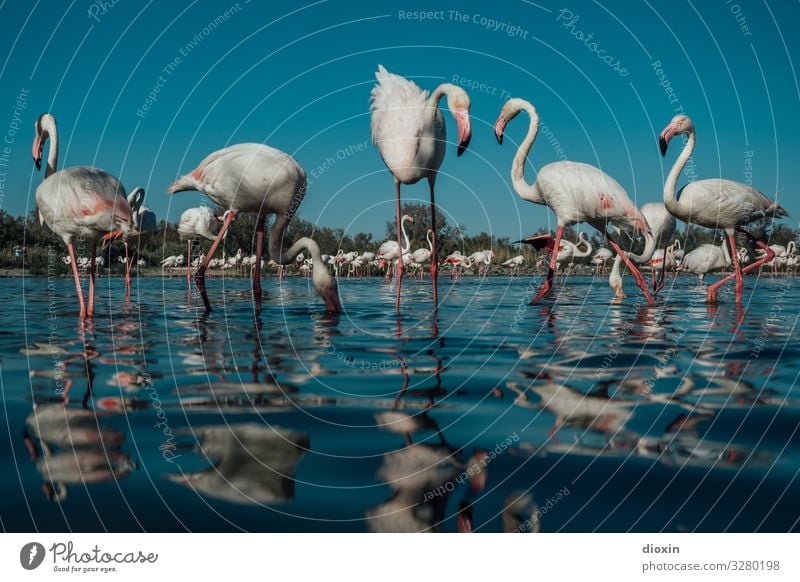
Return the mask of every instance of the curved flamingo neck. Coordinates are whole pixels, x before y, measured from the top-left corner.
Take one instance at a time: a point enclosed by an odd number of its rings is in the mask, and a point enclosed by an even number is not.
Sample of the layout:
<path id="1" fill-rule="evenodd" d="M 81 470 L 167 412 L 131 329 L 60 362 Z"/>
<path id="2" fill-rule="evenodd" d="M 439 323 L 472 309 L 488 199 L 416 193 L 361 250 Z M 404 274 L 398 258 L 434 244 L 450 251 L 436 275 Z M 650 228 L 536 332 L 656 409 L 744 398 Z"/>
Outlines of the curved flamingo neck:
<path id="1" fill-rule="evenodd" d="M 528 113 L 530 119 L 529 128 L 525 138 L 520 145 L 514 158 L 511 172 L 512 184 L 517 194 L 524 199 L 539 204 L 546 204 L 543 199 L 535 182 L 531 184 L 527 183 L 524 176 L 525 166 L 529 153 L 536 139 L 539 129 L 540 119 L 537 111 L 532 104 L 528 103 L 520 107 Z"/>
<path id="2" fill-rule="evenodd" d="M 431 238 L 431 232 L 429 229 L 426 234 L 426 239 L 430 250 L 432 254 L 433 252 L 433 246 L 430 236 Z"/>
<path id="3" fill-rule="evenodd" d="M 455 86 L 449 83 L 442 83 L 432 93 L 428 99 L 426 105 L 425 116 L 428 127 L 433 128 L 433 122 L 434 124 L 436 114 L 438 110 L 441 99 L 449 93 Z"/>
<path id="4" fill-rule="evenodd" d="M 695 132 L 693 128 L 689 133 L 687 141 L 681 153 L 677 159 L 669 173 L 665 182 L 663 193 L 663 200 L 667 208 L 671 211 L 679 206 L 679 202 L 676 197 L 676 191 L 677 183 L 681 173 L 692 154 L 695 146 Z"/>
<path id="5" fill-rule="evenodd" d="M 406 219 L 404 217 L 401 221 L 401 231 L 405 240 L 404 246 L 401 250 L 401 256 L 404 255 L 410 251 L 410 241 L 405 228 Z"/>
<path id="6" fill-rule="evenodd" d="M 50 144 L 48 154 L 47 164 L 44 177 L 46 179 L 57 171 L 58 157 L 58 136 L 57 127 L 54 119 L 49 116 L 45 116 L 42 129 L 46 137 L 50 139 Z"/>
<path id="7" fill-rule="evenodd" d="M 727 242 L 723 236 L 722 242 L 721 240 L 720 246 L 725 262 L 727 265 L 731 264 L 731 256 L 728 247 Z"/>

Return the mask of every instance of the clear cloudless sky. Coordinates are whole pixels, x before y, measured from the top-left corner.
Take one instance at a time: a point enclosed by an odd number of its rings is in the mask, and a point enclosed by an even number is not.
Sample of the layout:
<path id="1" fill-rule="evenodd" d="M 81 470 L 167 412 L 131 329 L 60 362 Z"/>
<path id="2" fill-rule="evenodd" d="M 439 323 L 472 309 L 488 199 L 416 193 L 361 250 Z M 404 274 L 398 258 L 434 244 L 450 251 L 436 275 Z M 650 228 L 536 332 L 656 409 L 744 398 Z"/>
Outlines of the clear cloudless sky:
<path id="1" fill-rule="evenodd" d="M 468 151 L 459 159 L 451 142 L 439 177 L 437 201 L 452 221 L 465 225 L 471 234 L 483 231 L 514 238 L 555 223 L 549 210 L 520 200 L 510 187 L 509 168 L 517 145 L 527 131 L 527 116 L 510 123 L 503 147 L 494 140 L 492 126 L 508 95 L 524 97 L 536 105 L 549 132 L 540 136 L 532 151 L 528 177 L 541 165 L 559 159 L 556 140 L 567 158 L 595 164 L 619 180 L 638 204 L 660 200 L 664 176 L 678 153 L 674 145 L 663 161 L 657 148 L 657 135 L 680 107 L 693 118 L 699 136 L 694 158 L 697 178 L 722 176 L 751 183 L 771 197 L 778 191 L 795 227 L 800 213 L 800 129 L 798 75 L 800 6 L 799 2 L 610 0 L 555 3 L 548 0 L 359 2 L 339 0 L 290 2 L 198 0 L 192 2 L 0 0 L 0 133 L 7 149 L 2 175 L 2 209 L 18 215 L 33 210 L 35 188 L 43 177 L 33 167 L 30 148 L 36 116 L 47 110 L 57 115 L 60 133 L 60 166 L 95 165 L 119 176 L 128 189 L 141 184 L 147 191 L 147 206 L 171 221 L 203 199 L 196 192 L 167 197 L 164 189 L 178 175 L 192 170 L 206 154 L 235 142 L 263 142 L 292 154 L 307 170 L 311 184 L 299 215 L 319 224 L 382 235 L 393 210 L 393 183 L 370 139 L 368 102 L 378 63 L 431 89 L 443 81 L 471 83 L 473 139 Z M 427 186 L 423 183 L 403 188 L 404 200 L 428 200 Z M 14 112 L 20 92 L 26 98 L 17 132 Z M 454 120 L 446 114 L 450 141 L 457 134 Z M 159 92 L 147 111 L 142 110 L 155 86 Z M 420 21 L 414 11 L 437 12 Z"/>

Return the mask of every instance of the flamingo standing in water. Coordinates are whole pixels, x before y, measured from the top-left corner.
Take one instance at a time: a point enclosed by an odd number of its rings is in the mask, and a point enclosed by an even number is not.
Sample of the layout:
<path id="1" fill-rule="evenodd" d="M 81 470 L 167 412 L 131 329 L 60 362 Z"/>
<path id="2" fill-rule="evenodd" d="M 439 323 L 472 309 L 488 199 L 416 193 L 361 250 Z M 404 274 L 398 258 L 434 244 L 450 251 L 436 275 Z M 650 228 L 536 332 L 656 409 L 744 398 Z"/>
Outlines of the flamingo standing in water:
<path id="1" fill-rule="evenodd" d="M 396 261 L 397 269 L 401 269 L 403 261 L 399 260 L 400 256 L 409 253 L 410 249 L 410 240 L 406 231 L 405 226 L 405 222 L 414 222 L 414 218 L 409 215 L 403 215 L 401 220 L 400 231 L 405 240 L 405 244 L 401 248 L 399 242 L 390 240 L 382 243 L 378 250 L 377 258 L 387 262 L 387 266 L 386 279 L 389 280 L 391 276 L 391 267 L 392 261 Z M 400 247 L 401 252 L 397 252 Z"/>
<path id="2" fill-rule="evenodd" d="M 732 259 L 723 237 L 719 246 L 711 244 L 704 244 L 686 254 L 681 264 L 681 269 L 698 275 L 700 284 L 704 283 L 704 277 L 706 273 L 725 269 L 731 265 Z"/>
<path id="3" fill-rule="evenodd" d="M 282 247 L 286 229 L 304 197 L 307 187 L 305 170 L 288 154 L 263 144 L 246 143 L 232 146 L 215 152 L 204 159 L 196 169 L 175 181 L 168 189 L 169 193 L 193 190 L 200 191 L 216 203 L 228 209 L 221 228 L 196 275 L 196 281 L 206 308 L 210 309 L 205 287 L 205 272 L 229 226 L 239 212 L 257 213 L 256 261 L 254 267 L 252 286 L 257 312 L 261 307 L 262 291 L 260 278 L 262 250 L 266 218 L 270 214 L 275 214 L 276 218 L 269 235 L 269 253 L 279 265 L 290 265 L 304 248 L 313 260 L 312 281 L 316 291 L 323 299 L 329 312 L 339 312 L 341 308 L 336 280 L 331 277 L 323 262 L 319 246 L 310 238 L 304 237 L 295 242 L 286 252 Z"/>
<path id="4" fill-rule="evenodd" d="M 594 254 L 591 260 L 591 264 L 595 266 L 595 275 L 599 275 L 605 272 L 606 265 L 607 261 L 611 259 L 615 255 L 612 251 L 604 247 L 597 250 Z"/>
<path id="5" fill-rule="evenodd" d="M 644 254 L 638 259 L 649 260 L 656 245 L 645 219 L 628 197 L 621 185 L 612 178 L 597 168 L 587 164 L 569 161 L 561 161 L 548 164 L 541 168 L 534 183 L 529 185 L 524 179 L 524 164 L 539 131 L 539 116 L 533 105 L 524 99 L 513 98 L 505 103 L 495 124 L 495 133 L 498 143 L 502 144 L 506 124 L 524 110 L 530 115 L 529 129 L 514 158 L 511 173 L 513 187 L 519 196 L 528 201 L 550 207 L 557 215 L 558 227 L 552 248 L 559 249 L 564 227 L 585 221 L 603 234 L 634 276 L 649 303 L 653 301 L 643 277 L 630 259 L 636 255 L 623 251 L 606 230 L 609 223 L 620 228 L 639 230 L 645 234 L 646 244 Z M 552 287 L 558 252 L 552 252 L 547 277 L 531 303 L 536 304 Z"/>
<path id="6" fill-rule="evenodd" d="M 567 271 L 563 274 L 562 284 L 574 265 L 573 258 L 585 258 L 590 255 L 593 249 L 586 235 L 582 230 L 579 234 L 577 243 L 573 243 L 563 237 L 559 244 L 559 248 L 555 259 L 556 267 L 559 268 L 565 264 L 569 265 Z M 533 246 L 537 250 L 545 249 L 552 254 L 554 248 L 554 239 L 548 234 L 543 235 L 537 235 L 524 239 L 518 242 Z M 579 245 L 584 245 L 584 250 L 579 249 Z"/>
<path id="7" fill-rule="evenodd" d="M 419 267 L 420 278 L 424 278 L 424 265 L 430 263 L 433 255 L 433 244 L 431 238 L 433 232 L 432 229 L 428 229 L 426 235 L 426 241 L 428 244 L 428 248 L 420 248 L 414 251 L 411 255 L 414 263 L 420 266 Z"/>
<path id="8" fill-rule="evenodd" d="M 191 268 L 194 264 L 191 258 L 191 250 L 193 242 L 201 237 L 213 241 L 221 229 L 222 223 L 214 214 L 210 208 L 206 206 L 195 207 L 188 209 L 182 213 L 179 220 L 178 231 L 180 240 L 187 240 L 187 282 L 190 282 L 191 276 Z"/>
<path id="9" fill-rule="evenodd" d="M 524 264 L 524 255 L 518 255 L 501 263 L 501 266 L 506 267 L 511 269 L 511 276 L 515 276 L 518 272 L 519 268 Z"/>
<path id="10" fill-rule="evenodd" d="M 651 270 L 653 289 L 653 295 L 656 296 L 663 287 L 663 281 L 665 274 L 666 264 L 663 259 L 665 256 L 664 250 L 668 243 L 674 236 L 677 225 L 675 217 L 670 213 L 662 202 L 644 204 L 640 211 L 647 221 L 656 244 L 656 248 L 661 251 L 662 261 L 656 264 L 656 269 L 660 266 L 658 279 L 656 279 L 655 269 Z M 657 260 L 654 254 L 653 260 Z"/>
<path id="11" fill-rule="evenodd" d="M 72 267 L 80 308 L 80 317 L 93 317 L 94 311 L 96 248 L 98 240 L 105 244 L 121 236 L 127 235 L 132 229 L 131 209 L 125 196 L 125 190 L 117 178 L 98 168 L 77 166 L 57 171 L 58 153 L 58 137 L 55 117 L 49 113 L 43 113 L 36 121 L 32 153 L 37 169 L 41 169 L 45 141 L 51 140 L 44 179 L 35 192 L 40 223 L 44 223 L 66 243 Z M 89 239 L 91 246 L 89 289 L 88 301 L 85 305 L 79 277 L 73 243 L 75 237 Z"/>
<path id="12" fill-rule="evenodd" d="M 677 181 L 694 149 L 696 140 L 695 126 L 687 115 L 679 115 L 674 117 L 661 133 L 659 143 L 662 156 L 666 155 L 669 142 L 676 135 L 682 134 L 688 136 L 687 142 L 666 178 L 663 193 L 664 204 L 669 212 L 684 222 L 715 229 L 724 229 L 730 242 L 735 273 L 708 287 L 707 302 L 715 304 L 717 289 L 730 279 L 735 278 L 736 303 L 741 302 L 744 283 L 743 273 L 753 269 L 774 258 L 775 254 L 766 244 L 758 240 L 741 227 L 764 217 L 783 217 L 789 215 L 780 205 L 749 185 L 725 179 L 709 179 L 692 182 L 686 185 L 676 194 Z M 740 265 L 733 231 L 740 231 L 766 252 L 765 256 L 744 269 Z"/>
<path id="13" fill-rule="evenodd" d="M 413 82 L 389 72 L 380 64 L 376 75 L 377 83 L 371 93 L 371 122 L 372 138 L 384 162 L 394 178 L 396 191 L 397 245 L 401 248 L 400 233 L 401 214 L 400 203 L 400 184 L 411 185 L 426 177 L 429 184 L 432 238 L 432 254 L 430 272 L 432 282 L 434 309 L 438 308 L 436 210 L 434 188 L 436 177 L 445 155 L 446 133 L 444 119 L 439 107 L 440 100 L 446 95 L 448 108 L 456 119 L 458 130 L 458 156 L 465 151 L 471 139 L 470 112 L 470 99 L 466 92 L 456 85 L 445 83 L 438 86 L 430 96 Z M 402 261 L 398 261 L 396 310 L 399 314 L 403 266 Z"/>
<path id="14" fill-rule="evenodd" d="M 127 198 L 131 209 L 133 232 L 125 235 L 124 240 L 125 255 L 124 259 L 126 271 L 125 275 L 126 299 L 130 298 L 131 283 L 130 272 L 142 245 L 153 237 L 157 231 L 157 223 L 155 214 L 143 204 L 145 193 L 144 188 L 136 187 Z M 133 246 L 133 252 L 129 254 L 129 246 Z"/>

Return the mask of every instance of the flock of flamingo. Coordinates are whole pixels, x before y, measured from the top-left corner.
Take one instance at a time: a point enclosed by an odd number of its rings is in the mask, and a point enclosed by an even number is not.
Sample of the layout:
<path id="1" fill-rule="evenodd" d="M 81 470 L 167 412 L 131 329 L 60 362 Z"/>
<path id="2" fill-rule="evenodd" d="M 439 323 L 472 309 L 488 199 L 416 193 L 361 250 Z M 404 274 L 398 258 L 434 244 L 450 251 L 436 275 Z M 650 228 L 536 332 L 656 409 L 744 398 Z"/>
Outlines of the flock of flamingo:
<path id="1" fill-rule="evenodd" d="M 219 218 L 205 205 L 183 213 L 178 232 L 187 245 L 186 267 L 195 267 L 194 280 L 207 308 L 211 309 L 204 282 L 207 269 L 227 264 L 212 261 L 229 227 L 240 213 L 253 213 L 257 216 L 255 256 L 237 258 L 239 265 L 245 258 L 252 270 L 252 290 L 257 311 L 261 309 L 261 277 L 265 224 L 269 215 L 276 215 L 267 242 L 272 263 L 280 268 L 300 261 L 329 312 L 341 310 L 337 280 L 328 267 L 360 260 L 359 268 L 369 268 L 377 258 L 396 281 L 395 309 L 399 312 L 404 269 L 429 264 L 433 309 L 438 308 L 438 271 L 435 182 L 445 156 L 446 130 L 440 102 L 444 97 L 458 127 L 457 152 L 460 157 L 471 140 L 470 98 L 462 88 L 445 82 L 429 94 L 414 82 L 379 67 L 370 99 L 372 140 L 395 181 L 397 240 L 385 242 L 374 256 L 323 255 L 314 239 L 303 237 L 285 250 L 285 231 L 306 194 L 306 171 L 290 155 L 264 144 L 243 143 L 214 152 L 167 188 L 168 194 L 198 190 L 226 211 Z M 549 251 L 548 273 L 532 302 L 537 304 L 552 288 L 557 266 L 575 257 L 588 256 L 592 249 L 582 233 L 577 245 L 563 238 L 564 227 L 583 223 L 594 227 L 607 241 L 610 249 L 601 249 L 592 260 L 599 269 L 616 254 L 608 280 L 617 296 L 623 296 L 621 266 L 625 265 L 650 304 L 663 286 L 664 273 L 684 251 L 672 240 L 678 220 L 708 228 L 725 230 L 728 245 L 705 245 L 683 256 L 681 264 L 699 275 L 733 264 L 733 273 L 708 286 L 707 301 L 714 304 L 719 287 L 734 279 L 737 304 L 742 300 L 743 274 L 765 265 L 796 264 L 795 247 L 776 249 L 755 238 L 742 227 L 766 217 L 779 218 L 789 214 L 777 203 L 749 185 L 725 179 L 697 180 L 677 189 L 678 178 L 695 149 L 696 135 L 693 121 L 686 115 L 675 116 L 659 135 L 662 156 L 675 135 L 688 137 L 663 186 L 663 202 L 646 204 L 639 210 L 616 180 L 592 165 L 573 161 L 559 161 L 542 166 L 532 184 L 525 179 L 525 164 L 540 127 L 537 109 L 525 99 L 511 98 L 504 104 L 493 130 L 501 146 L 507 124 L 523 111 L 529 116 L 529 128 L 512 161 L 511 172 L 512 187 L 522 199 L 551 208 L 557 219 L 557 233 L 532 237 L 521 241 Z M 98 242 L 104 246 L 118 241 L 125 245 L 126 291 L 130 291 L 130 274 L 140 242 L 156 233 L 156 215 L 144 206 L 144 190 L 136 187 L 128 197 L 119 179 L 95 167 L 74 167 L 58 170 L 58 137 L 55 117 L 47 112 L 37 118 L 32 152 L 37 169 L 41 168 L 45 143 L 50 141 L 44 179 L 35 192 L 39 217 L 66 244 L 82 317 L 93 317 Z M 401 185 L 413 185 L 424 179 L 429 183 L 431 227 L 426 234 L 428 247 L 411 252 L 405 225 L 412 217 L 401 216 Z M 443 259 L 456 278 L 461 268 L 475 264 L 484 269 L 493 261 L 491 249 L 468 256 L 455 253 Z M 84 299 L 73 243 L 78 238 L 90 241 L 88 299 Z M 735 232 L 741 232 L 758 247 L 757 259 L 744 267 L 747 251 L 736 247 Z M 641 254 L 622 249 L 615 239 L 620 234 L 631 240 L 645 238 Z M 191 260 L 192 243 L 200 238 L 213 241 L 207 253 Z M 658 265 L 648 286 L 637 265 Z M 165 258 L 164 267 L 181 267 L 183 255 Z M 524 260 L 521 254 L 503 264 L 517 270 Z"/>

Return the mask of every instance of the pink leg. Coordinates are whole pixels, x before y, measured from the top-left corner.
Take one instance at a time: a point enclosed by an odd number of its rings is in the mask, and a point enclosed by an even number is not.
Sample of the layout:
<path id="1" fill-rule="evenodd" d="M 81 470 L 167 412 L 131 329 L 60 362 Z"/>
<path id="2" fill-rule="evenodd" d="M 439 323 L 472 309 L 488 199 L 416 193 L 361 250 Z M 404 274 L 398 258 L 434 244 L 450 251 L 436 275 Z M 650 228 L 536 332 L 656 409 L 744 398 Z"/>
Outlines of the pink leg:
<path id="1" fill-rule="evenodd" d="M 403 269 L 403 247 L 401 243 L 401 210 L 400 187 L 400 183 L 396 179 L 396 207 L 397 229 L 398 260 L 396 268 L 397 282 L 396 301 L 395 305 L 396 309 L 396 313 L 400 314 L 400 302 L 402 281 Z"/>
<path id="2" fill-rule="evenodd" d="M 228 211 L 226 218 L 205 259 L 202 264 L 198 269 L 195 275 L 195 281 L 200 292 L 207 310 L 211 309 L 208 299 L 205 287 L 205 273 L 221 241 L 222 241 L 229 226 L 235 217 L 234 211 Z"/>
<path id="3" fill-rule="evenodd" d="M 253 269 L 253 279 L 252 284 L 253 294 L 257 312 L 261 312 L 262 290 L 260 278 L 261 276 L 261 269 L 260 265 L 261 261 L 265 224 L 266 216 L 261 216 L 257 219 L 256 232 L 257 230 L 256 247 L 256 260 Z"/>
<path id="4" fill-rule="evenodd" d="M 640 272 L 626 254 L 607 232 L 602 232 L 614 250 L 618 253 L 628 269 L 634 277 L 638 285 L 642 290 L 649 304 L 653 304 L 654 302 L 644 279 Z"/>
<path id="5" fill-rule="evenodd" d="M 90 266 L 89 289 L 89 296 L 87 310 L 87 317 L 93 317 L 94 311 L 95 282 L 96 268 L 96 242 L 93 242 L 92 245 Z"/>
<path id="6" fill-rule="evenodd" d="M 743 287 L 743 275 L 736 247 L 734 234 L 732 232 L 729 236 L 730 246 L 732 250 L 732 258 L 734 269 L 734 277 L 736 278 L 735 291 L 737 304 L 741 303 Z M 707 291 L 707 303 L 712 304 L 716 303 L 716 297 L 718 289 L 729 279 L 726 277 L 710 286 Z"/>
<path id="7" fill-rule="evenodd" d="M 541 286 L 531 304 L 537 304 L 542 297 L 549 291 L 552 286 L 553 278 L 557 263 L 557 259 L 558 251 L 563 233 L 563 225 L 559 225 L 556 232 L 556 235 L 553 247 L 551 251 L 550 264 L 546 280 Z"/>
<path id="8" fill-rule="evenodd" d="M 86 317 L 86 311 L 82 289 L 80 281 L 80 278 L 77 267 L 77 263 L 73 246 L 70 242 L 67 246 L 68 253 L 71 260 L 70 262 L 75 282 L 80 308 L 80 317 L 82 318 Z"/>
<path id="9" fill-rule="evenodd" d="M 434 309 L 438 309 L 438 265 L 437 242 L 437 233 L 436 210 L 434 188 L 434 184 L 433 180 L 429 180 L 430 190 L 430 201 L 431 223 L 432 234 L 431 238 L 432 246 L 432 250 L 430 268 L 430 275 L 432 284 Z M 424 266 L 422 270 L 424 276 Z"/>
<path id="10" fill-rule="evenodd" d="M 742 275 L 756 269 L 760 269 L 766 263 L 774 259 L 775 257 L 775 252 L 767 245 L 754 237 L 748 232 L 737 228 L 737 231 L 743 234 L 766 253 L 764 257 L 755 261 L 751 264 L 741 270 Z M 732 273 L 716 283 L 716 285 L 719 286 L 736 277 L 736 273 Z"/>

